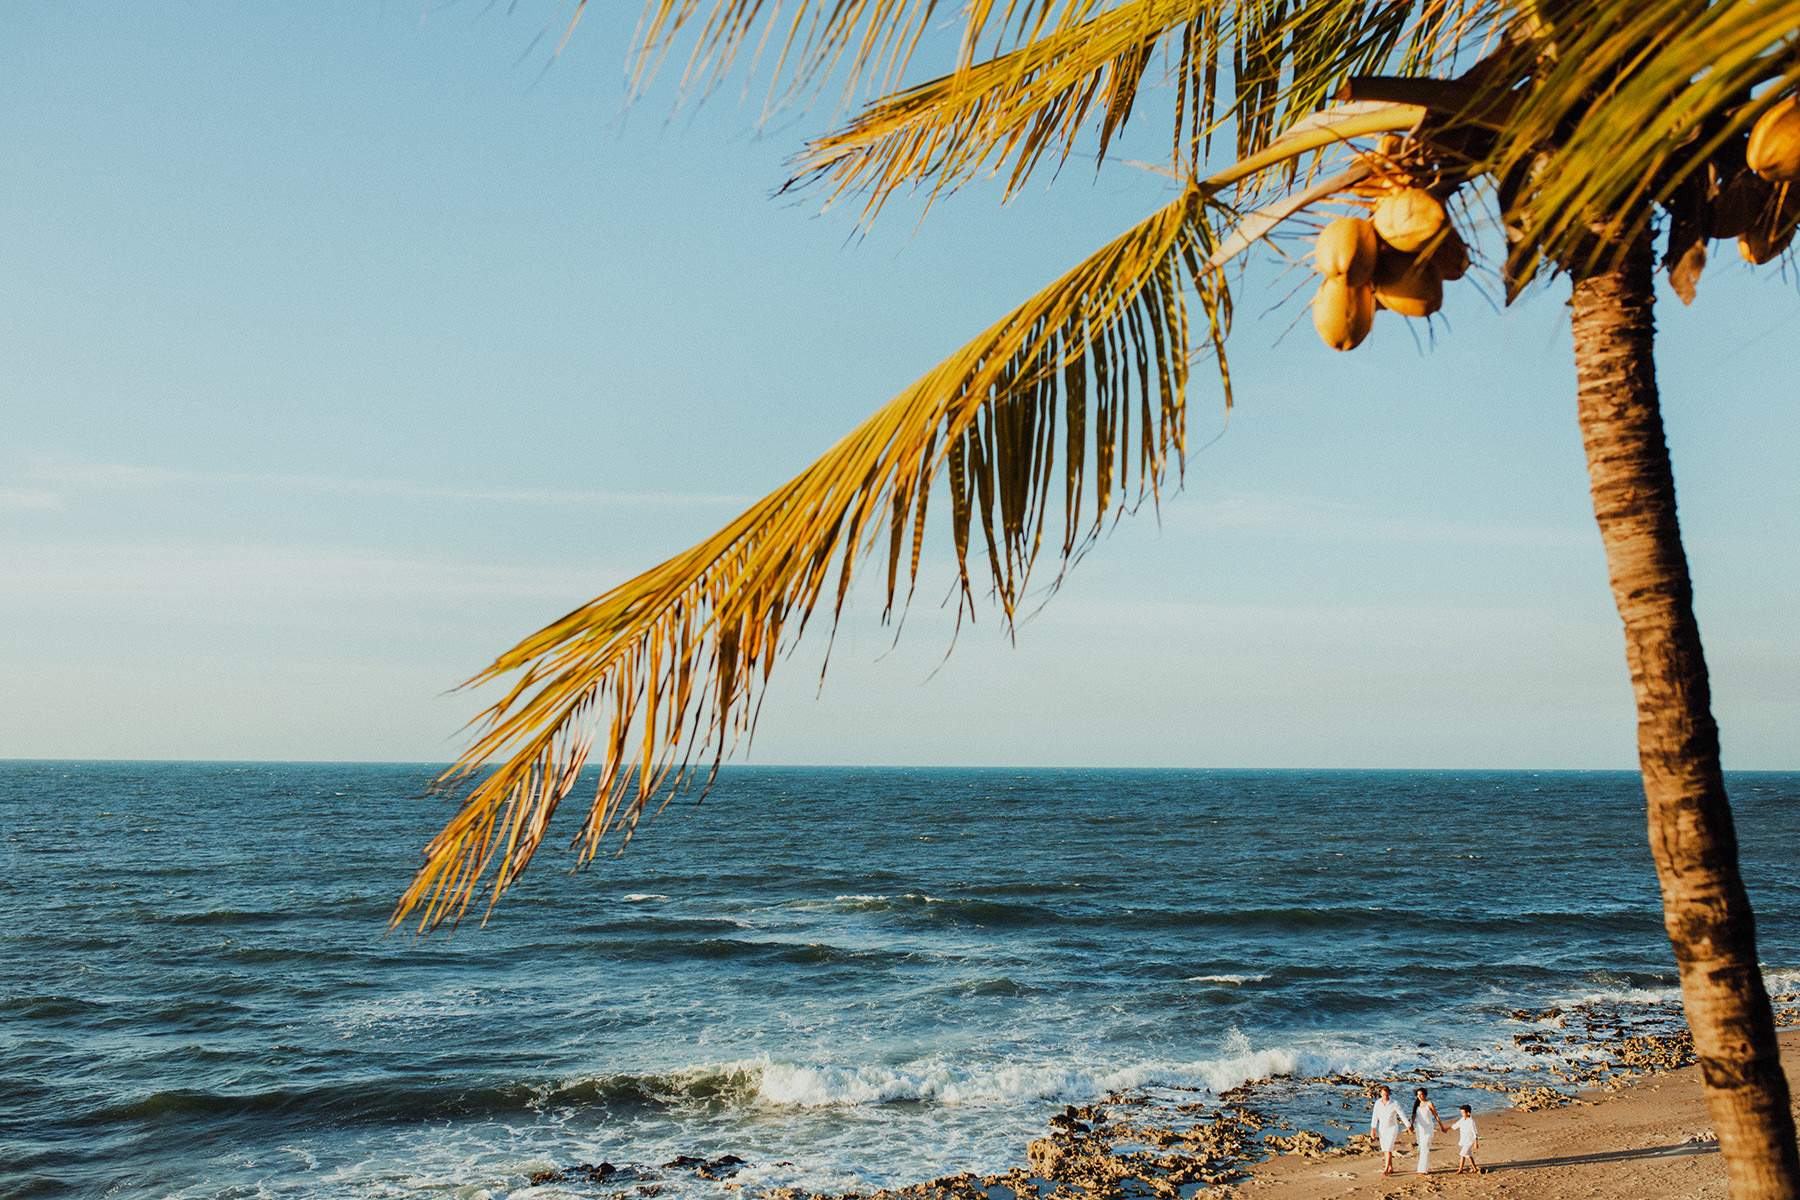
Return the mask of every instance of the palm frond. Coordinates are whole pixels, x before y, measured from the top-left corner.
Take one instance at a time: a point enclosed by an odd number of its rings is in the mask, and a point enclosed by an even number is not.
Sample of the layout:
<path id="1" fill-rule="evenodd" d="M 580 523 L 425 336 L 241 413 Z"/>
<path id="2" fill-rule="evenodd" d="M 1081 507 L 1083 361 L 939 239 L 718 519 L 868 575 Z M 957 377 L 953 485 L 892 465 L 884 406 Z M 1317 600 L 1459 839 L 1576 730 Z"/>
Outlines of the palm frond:
<path id="1" fill-rule="evenodd" d="M 1543 56 L 1535 82 L 1509 122 L 1494 157 L 1495 174 L 1522 179 L 1510 218 L 1519 227 L 1521 253 L 1561 262 L 1615 252 L 1646 231 L 1652 210 L 1750 125 L 1770 99 L 1800 82 L 1800 0 L 1715 3 L 1693 0 L 1585 0 L 1539 33 Z M 1529 275 L 1531 263 L 1520 263 L 1514 269 Z"/>
<path id="2" fill-rule="evenodd" d="M 929 201 L 989 169 L 1005 171 L 1008 196 L 1047 160 L 1060 168 L 1085 128 L 1096 130 L 1100 156 L 1133 111 L 1146 70 L 1160 44 L 1178 50 L 1174 160 L 1198 176 L 1205 146 L 1221 123 L 1235 121 L 1240 158 L 1267 148 L 1275 130 L 1320 107 L 1348 78 L 1381 67 L 1408 70 L 1453 59 L 1465 41 L 1494 24 L 1493 8 L 1438 2 L 1416 5 L 1346 0 L 1313 0 L 1290 11 L 1284 3 L 1218 3 L 1205 0 L 1131 0 L 1078 23 L 1065 24 L 1017 50 L 922 84 L 872 105 L 845 127 L 811 144 L 796 162 L 796 178 L 787 186 L 820 185 L 829 202 L 851 193 L 866 193 L 865 221 L 899 188 L 930 183 Z M 1218 109 L 1218 66 L 1229 50 L 1235 98 L 1223 113 Z"/>
<path id="3" fill-rule="evenodd" d="M 1303 160 L 1315 156 L 1315 165 L 1323 165 L 1334 151 L 1351 149 L 1353 139 L 1380 133 L 1416 130 L 1428 113 L 1424 107 L 1413 104 L 1357 101 L 1336 105 L 1307 115 L 1262 150 L 1209 177 L 1201 186 L 1209 192 L 1235 187 L 1246 204 L 1272 184 L 1279 187 L 1292 178 Z M 1310 203 L 1316 189 L 1306 191 Z"/>
<path id="4" fill-rule="evenodd" d="M 817 609 L 837 618 L 859 562 L 885 549 L 889 607 L 916 581 L 933 478 L 944 470 L 963 603 L 973 602 L 969 543 L 983 539 L 989 583 L 1009 619 L 1016 611 L 1043 539 L 1049 501 L 1060 496 L 1066 512 L 1057 554 L 1065 561 L 1096 533 L 1109 510 L 1132 492 L 1153 494 L 1182 453 L 1182 392 L 1189 361 L 1185 284 L 1205 261 L 1210 235 L 1205 201 L 1193 188 L 1008 315 L 875 414 L 801 474 L 702 544 L 609 592 L 516 646 L 472 683 L 520 672 L 512 688 L 482 717 L 486 728 L 446 779 L 455 783 L 500 758 L 437 838 L 394 918 L 422 904 L 424 926 L 461 915 L 491 864 L 495 898 L 521 873 L 599 738 L 600 771 L 593 803 L 577 836 L 584 862 L 610 828 L 630 833 L 643 810 L 699 756 L 717 759 L 752 725 L 758 696 L 779 651 L 797 639 Z M 1208 293 L 1215 320 L 1229 319 Z"/>
<path id="5" fill-rule="evenodd" d="M 630 91 L 640 93 L 684 35 L 691 35 L 692 46 L 681 76 L 681 88 L 707 90 L 722 81 L 737 65 L 740 52 L 749 46 L 749 74 L 766 66 L 770 77 L 769 105 L 790 101 L 835 75 L 841 79 L 845 97 L 885 93 L 897 86 L 923 39 L 941 20 L 937 0 L 835 0 L 831 4 L 792 0 L 784 7 L 778 0 L 650 0 L 635 36 L 630 75 Z M 1098 0 L 983 0 L 960 7 L 962 59 L 970 62 L 984 42 L 998 47 L 1027 41 L 1049 24 L 1080 21 L 1097 6 Z"/>
<path id="6" fill-rule="evenodd" d="M 1359 0 L 1249 0 L 1236 6 L 1235 23 L 1226 30 L 1232 53 L 1234 98 L 1229 115 L 1236 128 L 1237 156 L 1247 158 L 1270 146 L 1277 133 L 1326 105 L 1351 76 L 1387 72 L 1412 74 L 1441 69 L 1493 34 L 1504 8 L 1487 0 L 1415 0 L 1409 4 Z M 1194 160 L 1194 139 L 1209 129 L 1205 122 L 1187 129 L 1189 160 Z"/>
<path id="7" fill-rule="evenodd" d="M 672 794 L 694 762 L 710 756 L 713 766 L 754 724 L 757 702 L 778 654 L 797 640 L 817 610 L 837 621 L 860 563 L 885 552 L 887 615 L 907 603 L 918 577 L 933 481 L 944 475 L 961 605 L 973 609 L 971 542 L 986 562 L 986 583 L 1010 624 L 1017 613 L 1058 499 L 1062 526 L 1053 551 L 1064 569 L 1131 496 L 1154 498 L 1181 464 L 1190 340 L 1187 292 L 1197 294 L 1230 403 L 1223 349 L 1232 302 L 1217 268 L 1307 201 L 1292 199 L 1247 217 L 1221 241 L 1233 211 L 1212 197 L 1277 166 L 1281 155 L 1301 156 L 1364 134 L 1410 127 L 1422 110 L 1404 105 L 1351 105 L 1279 141 L 1274 149 L 1199 183 L 999 321 L 871 417 L 798 476 L 705 542 L 604 595 L 522 642 L 470 682 L 479 685 L 518 672 L 510 690 L 480 718 L 484 731 L 440 783 L 460 786 L 497 761 L 426 851 L 426 860 L 394 912 L 395 925 L 418 908 L 422 929 L 460 918 L 487 877 L 493 901 L 515 882 L 543 841 L 550 819 L 600 742 L 594 797 L 574 841 L 585 863 L 611 829 L 628 839 L 647 808 Z M 1313 189 L 1321 197 L 1361 176 L 1354 171 Z"/>
<path id="8" fill-rule="evenodd" d="M 1008 195 L 1020 185 L 1048 151 L 1065 161 L 1079 132 L 1097 108 L 1101 116 L 1101 153 L 1131 110 L 1141 78 L 1157 43 L 1173 26 L 1191 17 L 1194 0 L 1132 0 L 1088 20 L 1048 33 L 1016 51 L 965 68 L 907 90 L 869 107 L 846 127 L 811 144 L 796 162 L 797 177 L 788 187 L 821 183 L 832 199 L 853 191 L 869 193 L 865 219 L 874 215 L 888 195 L 901 186 L 931 180 L 937 188 L 952 187 L 974 175 L 990 160 L 1011 161 Z"/>

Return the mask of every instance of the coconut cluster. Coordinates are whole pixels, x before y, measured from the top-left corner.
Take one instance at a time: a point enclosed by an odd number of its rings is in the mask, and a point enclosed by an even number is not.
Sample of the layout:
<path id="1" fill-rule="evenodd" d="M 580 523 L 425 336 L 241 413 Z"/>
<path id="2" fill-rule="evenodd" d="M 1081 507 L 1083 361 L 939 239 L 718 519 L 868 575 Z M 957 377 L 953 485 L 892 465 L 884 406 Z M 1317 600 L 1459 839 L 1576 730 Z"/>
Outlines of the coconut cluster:
<path id="1" fill-rule="evenodd" d="M 1367 215 L 1334 219 L 1318 234 L 1313 260 L 1322 280 L 1312 303 L 1313 322 L 1322 339 L 1335 350 L 1352 350 L 1369 335 L 1376 313 L 1383 308 L 1408 317 L 1427 317 L 1441 308 L 1443 283 L 1461 278 L 1469 267 L 1468 247 L 1450 221 L 1443 201 L 1456 187 L 1455 173 L 1446 173 L 1429 146 L 1391 134 L 1357 157 L 1370 168 L 1370 179 L 1351 188 L 1351 198 L 1367 207 Z M 1671 231 L 1670 277 L 1682 299 L 1691 300 L 1708 239 L 1736 239 L 1742 258 L 1760 266 L 1787 251 L 1800 227 L 1800 90 L 1770 100 L 1746 136 L 1719 148 L 1689 191 Z M 1548 159 L 1540 154 L 1533 177 Z"/>
<path id="2" fill-rule="evenodd" d="M 1466 245 L 1451 223 L 1442 200 L 1429 189 L 1410 185 L 1385 188 L 1373 204 L 1369 218 L 1343 217 L 1330 222 L 1317 237 L 1314 264 L 1324 278 L 1312 303 L 1315 327 L 1326 344 L 1337 350 L 1351 350 L 1369 334 L 1377 309 L 1385 308 L 1407 317 L 1427 317 L 1441 307 L 1443 282 L 1462 278 L 1470 264 Z"/>

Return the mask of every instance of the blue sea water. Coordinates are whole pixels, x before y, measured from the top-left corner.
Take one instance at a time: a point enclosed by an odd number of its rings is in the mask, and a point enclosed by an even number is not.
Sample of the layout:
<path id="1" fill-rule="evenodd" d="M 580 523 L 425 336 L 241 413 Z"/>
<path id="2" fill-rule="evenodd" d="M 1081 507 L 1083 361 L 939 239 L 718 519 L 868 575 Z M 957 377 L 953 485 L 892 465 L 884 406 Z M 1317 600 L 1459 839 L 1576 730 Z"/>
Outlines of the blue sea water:
<path id="1" fill-rule="evenodd" d="M 1289 1074 L 1445 1072 L 1484 1066 L 1531 1065 L 1512 1040 L 1509 1013 L 1596 999 L 1665 1012 L 1675 993 L 1635 776 L 1627 773 L 728 769 L 702 805 L 679 799 L 629 847 L 577 874 L 548 852 L 484 927 L 420 939 L 383 931 L 393 902 L 449 808 L 425 795 L 429 765 L 0 762 L 0 1192 L 8 1196 L 225 1197 L 492 1197 L 608 1194 L 598 1183 L 527 1184 L 531 1173 L 584 1162 L 655 1167 L 681 1154 L 748 1159 L 734 1184 L 840 1193 L 1013 1167 L 1056 1108 L 1122 1088 L 1209 1087 Z M 1791 867 L 1800 824 L 1800 773 L 1730 777 L 1764 966 L 1776 991 L 1800 979 L 1800 884 Z M 667 1197 L 720 1197 L 723 1186 L 675 1171 L 657 1185 Z"/>

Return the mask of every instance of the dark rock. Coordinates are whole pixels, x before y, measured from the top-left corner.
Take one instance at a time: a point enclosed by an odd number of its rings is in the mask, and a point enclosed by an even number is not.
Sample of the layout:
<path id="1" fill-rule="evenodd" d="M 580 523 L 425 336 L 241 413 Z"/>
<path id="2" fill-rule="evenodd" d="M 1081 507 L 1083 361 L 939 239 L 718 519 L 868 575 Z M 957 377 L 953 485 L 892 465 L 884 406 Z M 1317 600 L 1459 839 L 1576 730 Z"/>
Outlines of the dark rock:
<path id="1" fill-rule="evenodd" d="M 683 1154 L 662 1165 L 666 1169 L 690 1170 L 700 1177 L 711 1180 L 727 1179 L 743 1166 L 747 1165 L 746 1161 L 735 1155 L 727 1154 L 710 1161 L 700 1156 Z"/>
<path id="2" fill-rule="evenodd" d="M 710 1161 L 694 1169 L 699 1177 L 711 1180 L 726 1179 L 735 1174 L 740 1167 L 747 1165 L 744 1159 L 729 1154 Z"/>

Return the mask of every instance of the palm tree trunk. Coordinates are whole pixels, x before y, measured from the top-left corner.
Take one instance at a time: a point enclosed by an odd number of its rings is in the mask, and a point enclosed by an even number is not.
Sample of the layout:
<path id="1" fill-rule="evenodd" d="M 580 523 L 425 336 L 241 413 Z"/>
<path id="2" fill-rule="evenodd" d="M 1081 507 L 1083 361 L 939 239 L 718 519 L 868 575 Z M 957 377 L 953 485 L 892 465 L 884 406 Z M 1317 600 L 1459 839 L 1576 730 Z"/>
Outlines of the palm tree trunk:
<path id="1" fill-rule="evenodd" d="M 1660 416 L 1653 361 L 1653 259 L 1647 238 L 1617 263 L 1574 272 L 1572 324 L 1582 430 L 1593 498 L 1615 599 L 1624 624 L 1627 659 L 1637 704 L 1640 765 L 1647 799 L 1649 835 L 1663 897 L 1665 924 L 1679 967 L 1685 1009 L 1702 1071 L 1709 1110 L 1726 1163 L 1732 1200 L 1798 1200 L 1800 1169 L 1786 1077 L 1781 1068 L 1773 1018 L 1755 950 L 1753 916 L 1739 874 L 1735 833 L 1721 773 L 1717 732 L 1676 512 L 1674 483 Z"/>

